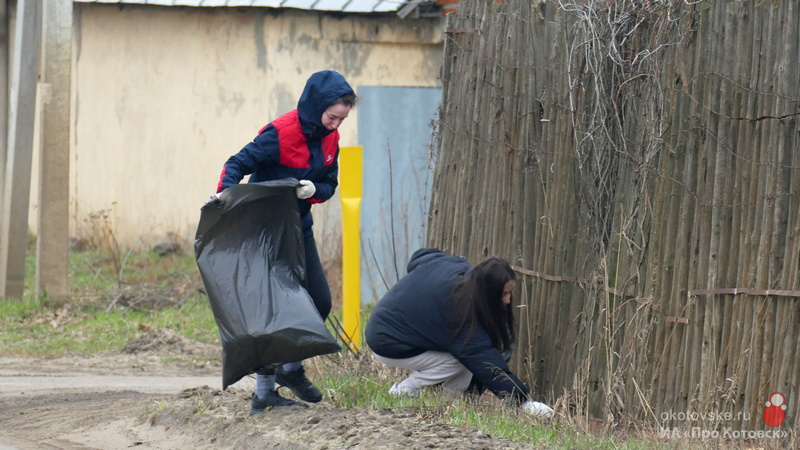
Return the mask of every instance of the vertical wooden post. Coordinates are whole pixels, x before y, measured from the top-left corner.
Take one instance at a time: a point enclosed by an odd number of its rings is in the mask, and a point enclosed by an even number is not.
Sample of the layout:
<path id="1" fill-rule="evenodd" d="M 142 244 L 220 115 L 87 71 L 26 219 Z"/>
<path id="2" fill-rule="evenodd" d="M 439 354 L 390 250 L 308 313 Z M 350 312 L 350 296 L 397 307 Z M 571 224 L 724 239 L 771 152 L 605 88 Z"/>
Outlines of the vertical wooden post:
<path id="1" fill-rule="evenodd" d="M 24 289 L 25 264 L 29 202 L 37 83 L 41 38 L 42 4 L 41 0 L 18 0 L 17 10 L 10 94 L 8 152 L 7 158 L 1 233 L 0 238 L 0 296 L 22 298 Z"/>
<path id="2" fill-rule="evenodd" d="M 70 144 L 70 112 L 72 21 L 72 0 L 48 0 L 44 7 L 43 65 L 43 96 L 42 145 L 40 163 L 37 255 L 36 274 L 36 296 L 46 293 L 53 297 L 62 297 L 68 294 L 67 280 L 69 241 L 69 168 Z"/>

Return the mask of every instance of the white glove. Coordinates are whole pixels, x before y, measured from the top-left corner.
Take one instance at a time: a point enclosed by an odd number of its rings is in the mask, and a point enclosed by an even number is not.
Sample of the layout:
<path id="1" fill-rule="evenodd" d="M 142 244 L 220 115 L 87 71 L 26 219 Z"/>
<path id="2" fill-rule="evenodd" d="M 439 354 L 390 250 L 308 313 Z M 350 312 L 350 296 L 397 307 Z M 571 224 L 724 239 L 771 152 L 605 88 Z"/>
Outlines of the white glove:
<path id="1" fill-rule="evenodd" d="M 542 403 L 530 400 L 525 402 L 522 406 L 524 411 L 529 414 L 535 417 L 544 418 L 548 418 L 552 417 L 553 413 L 553 409 L 546 405 Z"/>
<path id="2" fill-rule="evenodd" d="M 313 196 L 316 191 L 316 187 L 311 181 L 307 180 L 301 180 L 298 182 L 302 185 L 296 188 L 296 192 L 297 198 L 302 199 L 307 199 Z"/>
<path id="3" fill-rule="evenodd" d="M 221 193 L 217 193 L 213 195 L 212 195 L 205 201 L 204 205 L 212 202 L 219 199 Z"/>

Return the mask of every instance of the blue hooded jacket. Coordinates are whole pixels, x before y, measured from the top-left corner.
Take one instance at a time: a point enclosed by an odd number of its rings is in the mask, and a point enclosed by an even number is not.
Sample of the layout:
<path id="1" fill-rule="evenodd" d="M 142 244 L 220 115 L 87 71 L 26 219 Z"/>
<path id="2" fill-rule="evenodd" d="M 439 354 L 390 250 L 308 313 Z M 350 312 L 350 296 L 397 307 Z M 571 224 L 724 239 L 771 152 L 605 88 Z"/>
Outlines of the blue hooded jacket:
<path id="1" fill-rule="evenodd" d="M 334 100 L 354 92 L 343 76 L 336 71 L 326 70 L 312 74 L 307 82 L 296 109 L 285 114 L 263 127 L 255 138 L 238 153 L 230 157 L 224 165 L 217 188 L 217 193 L 238 183 L 248 174 L 250 183 L 289 178 L 300 180 L 309 180 L 315 184 L 316 192 L 311 198 L 297 201 L 305 237 L 312 236 L 313 219 L 310 211 L 312 204 L 326 201 L 332 197 L 338 184 L 338 172 L 339 134 L 337 130 L 327 130 L 321 123 L 323 113 Z"/>

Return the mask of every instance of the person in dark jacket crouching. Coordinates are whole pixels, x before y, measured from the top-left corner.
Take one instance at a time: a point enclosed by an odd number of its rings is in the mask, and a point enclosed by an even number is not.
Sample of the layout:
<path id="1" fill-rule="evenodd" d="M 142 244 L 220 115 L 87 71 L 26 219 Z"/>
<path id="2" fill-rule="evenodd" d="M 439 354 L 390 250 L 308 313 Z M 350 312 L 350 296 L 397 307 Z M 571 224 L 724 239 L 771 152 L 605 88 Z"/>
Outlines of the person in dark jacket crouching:
<path id="1" fill-rule="evenodd" d="M 522 405 L 525 411 L 540 417 L 550 417 L 554 411 L 546 405 L 528 399 L 529 391 L 514 373 L 509 369 L 505 355 L 510 355 L 515 339 L 514 322 L 511 306 L 511 295 L 515 282 L 515 274 L 505 260 L 495 257 L 489 257 L 475 267 L 462 258 L 434 249 L 420 249 L 415 252 L 409 261 L 406 275 L 382 297 L 374 309 L 366 327 L 366 342 L 379 361 L 390 366 L 412 370 L 405 380 L 393 385 L 389 391 L 393 395 L 417 396 L 423 387 L 439 385 L 453 393 L 462 394 L 472 385 L 488 389 L 496 395 Z"/>

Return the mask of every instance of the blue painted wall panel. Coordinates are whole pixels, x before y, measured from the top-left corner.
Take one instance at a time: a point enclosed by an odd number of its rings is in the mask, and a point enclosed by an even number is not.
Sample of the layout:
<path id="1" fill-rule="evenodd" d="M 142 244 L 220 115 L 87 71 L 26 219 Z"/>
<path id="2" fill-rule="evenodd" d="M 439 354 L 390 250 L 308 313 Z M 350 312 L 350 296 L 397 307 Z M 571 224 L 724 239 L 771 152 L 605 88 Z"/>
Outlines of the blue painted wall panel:
<path id="1" fill-rule="evenodd" d="M 431 153 L 433 134 L 432 123 L 436 117 L 441 96 L 441 88 L 391 87 L 358 86 L 357 91 L 359 96 L 358 115 L 359 144 L 364 147 L 363 197 L 361 211 L 361 292 L 362 304 L 375 302 L 404 274 L 409 256 L 416 250 L 424 246 L 432 180 Z"/>

